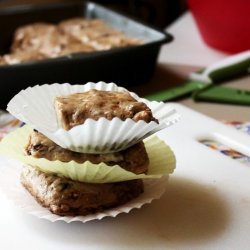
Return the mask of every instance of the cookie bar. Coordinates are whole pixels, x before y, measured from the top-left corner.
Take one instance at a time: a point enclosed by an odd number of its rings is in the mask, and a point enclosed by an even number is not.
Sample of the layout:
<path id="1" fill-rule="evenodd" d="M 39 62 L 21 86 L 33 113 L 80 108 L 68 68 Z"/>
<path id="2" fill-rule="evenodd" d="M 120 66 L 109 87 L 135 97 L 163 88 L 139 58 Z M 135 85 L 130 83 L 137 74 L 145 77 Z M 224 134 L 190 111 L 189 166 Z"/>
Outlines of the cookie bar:
<path id="1" fill-rule="evenodd" d="M 43 206 L 49 209 L 52 213 L 63 216 L 72 216 L 85 215 L 100 212 L 106 209 L 116 207 L 125 203 L 139 196 L 143 191 L 143 184 L 142 180 L 135 180 L 113 183 L 95 184 L 79 182 L 49 174 L 44 173 L 30 166 L 24 166 L 21 175 L 21 183 L 38 202 Z"/>
<path id="2" fill-rule="evenodd" d="M 94 164 L 98 164 L 103 162 L 110 166 L 116 165 L 120 166 L 126 170 L 132 172 L 136 174 L 146 173 L 148 169 L 149 161 L 147 153 L 145 148 L 143 142 L 141 142 L 132 146 L 131 147 L 119 152 L 103 154 L 90 154 L 80 153 L 68 150 L 61 147 L 46 137 L 42 134 L 35 131 L 31 133 L 28 144 L 26 146 L 25 151 L 27 155 L 30 155 L 36 158 L 45 158 L 48 160 L 53 161 L 58 160 L 64 162 L 68 162 L 72 160 L 78 163 L 82 163 L 86 161 L 89 161 Z"/>
<path id="3" fill-rule="evenodd" d="M 67 130 L 71 129 L 73 127 L 84 123 L 86 119 L 90 118 L 96 120 L 102 117 L 106 118 L 110 120 L 116 117 L 122 120 L 126 120 L 127 118 L 132 119 L 136 121 L 142 120 L 146 122 L 154 121 L 158 120 L 154 118 L 150 109 L 145 103 L 139 102 L 132 97 L 128 92 L 122 92 L 102 91 L 93 89 L 89 91 L 81 93 L 77 93 L 66 96 L 59 96 L 55 98 L 55 108 L 57 115 L 59 125 L 63 128 Z"/>

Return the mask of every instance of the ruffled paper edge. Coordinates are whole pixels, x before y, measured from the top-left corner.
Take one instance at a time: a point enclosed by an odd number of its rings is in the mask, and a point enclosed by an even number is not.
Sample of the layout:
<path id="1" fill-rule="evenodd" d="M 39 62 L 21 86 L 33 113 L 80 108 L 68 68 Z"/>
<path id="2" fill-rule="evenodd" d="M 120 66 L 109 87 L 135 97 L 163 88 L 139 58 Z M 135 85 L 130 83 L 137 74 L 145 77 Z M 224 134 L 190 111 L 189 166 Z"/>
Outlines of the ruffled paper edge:
<path id="1" fill-rule="evenodd" d="M 42 133 L 62 147 L 73 151 L 85 153 L 106 153 L 119 151 L 127 148 L 156 132 L 174 124 L 180 119 L 180 115 L 172 108 L 162 102 L 151 102 L 145 99 L 139 97 L 134 93 L 129 91 L 122 87 L 119 87 L 113 83 L 98 82 L 98 83 L 89 82 L 83 85 L 70 85 L 69 83 L 59 84 L 58 83 L 33 86 L 19 92 L 8 104 L 7 110 L 19 119 Z M 131 119 L 123 121 L 116 119 L 108 120 L 104 118 L 97 121 L 91 119 L 87 119 L 84 124 L 76 126 L 68 131 L 59 127 L 56 117 L 56 113 L 54 108 L 53 101 L 55 96 L 61 96 L 79 92 L 83 92 L 91 89 L 95 89 L 109 91 L 122 91 L 129 92 L 134 98 L 147 104 L 151 109 L 154 116 L 159 120 L 160 125 L 153 121 L 149 123 L 142 121 L 136 122 Z M 106 128 L 105 132 L 105 136 L 103 136 L 103 128 Z M 116 131 L 115 136 L 113 131 Z M 129 131 L 135 131 L 132 133 Z"/>
<path id="2" fill-rule="evenodd" d="M 101 212 L 84 216 L 60 216 L 52 213 L 47 209 L 38 204 L 34 198 L 22 186 L 20 182 L 20 174 L 22 166 L 19 162 L 8 159 L 0 159 L 4 164 L 0 165 L 0 169 L 1 173 L 0 178 L 0 187 L 7 199 L 11 201 L 15 206 L 20 208 L 27 213 L 32 215 L 40 219 L 44 219 L 50 221 L 50 222 L 63 221 L 67 223 L 75 222 L 76 221 L 84 223 L 95 220 L 100 220 L 107 217 L 115 218 L 122 213 L 128 213 L 134 209 L 139 209 L 146 204 L 150 204 L 153 200 L 158 199 L 163 195 L 166 189 L 167 177 L 163 177 L 159 179 L 151 179 L 143 180 L 144 184 L 144 192 L 138 197 L 121 206 L 114 208 L 105 210 Z"/>
<path id="3" fill-rule="evenodd" d="M 24 163 L 33 166 L 46 173 L 53 173 L 77 181 L 92 183 L 108 183 L 124 181 L 136 179 L 159 178 L 164 175 L 166 176 L 173 172 L 176 164 L 176 160 L 173 151 L 161 140 L 155 135 L 145 139 L 144 142 L 145 146 L 150 162 L 147 174 L 141 174 L 137 175 L 124 169 L 117 165 L 110 167 L 104 163 L 96 164 L 91 163 L 88 161 L 81 164 L 74 161 L 68 162 L 52 161 L 42 158 L 36 158 L 24 155 L 24 148 L 28 140 L 29 135 L 32 129 L 27 125 L 14 131 L 7 135 L 0 143 L 0 154 L 16 159 Z"/>

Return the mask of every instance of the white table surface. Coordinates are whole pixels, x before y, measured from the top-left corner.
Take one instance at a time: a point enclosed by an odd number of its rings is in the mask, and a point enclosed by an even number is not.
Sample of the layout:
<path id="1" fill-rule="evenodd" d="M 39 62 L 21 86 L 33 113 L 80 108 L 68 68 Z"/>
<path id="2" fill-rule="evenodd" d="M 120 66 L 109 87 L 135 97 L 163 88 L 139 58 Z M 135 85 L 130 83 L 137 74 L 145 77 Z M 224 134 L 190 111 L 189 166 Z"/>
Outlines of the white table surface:
<path id="1" fill-rule="evenodd" d="M 82 249 L 87 250 L 125 250 L 129 249 L 138 250 L 170 250 L 174 249 L 183 250 L 224 250 L 233 249 L 248 250 L 250 243 L 250 202 L 249 197 L 250 187 L 249 183 L 250 173 L 249 167 L 205 146 L 198 142 L 199 138 L 208 138 L 212 136 L 229 144 L 236 149 L 249 154 L 250 142 L 248 136 L 231 128 L 182 106 L 173 104 L 177 111 L 183 115 L 179 123 L 158 133 L 160 137 L 170 144 L 176 155 L 177 161 L 177 167 L 174 173 L 170 177 L 166 192 L 161 199 L 143 207 L 139 210 L 133 210 L 128 214 L 122 214 L 115 218 L 106 218 L 100 221 L 94 221 L 86 223 L 77 222 L 67 223 L 58 221 L 53 223 L 43 219 L 39 219 L 14 206 L 0 191 L 1 206 L 0 211 L 0 250 L 7 250 L 78 250 Z"/>

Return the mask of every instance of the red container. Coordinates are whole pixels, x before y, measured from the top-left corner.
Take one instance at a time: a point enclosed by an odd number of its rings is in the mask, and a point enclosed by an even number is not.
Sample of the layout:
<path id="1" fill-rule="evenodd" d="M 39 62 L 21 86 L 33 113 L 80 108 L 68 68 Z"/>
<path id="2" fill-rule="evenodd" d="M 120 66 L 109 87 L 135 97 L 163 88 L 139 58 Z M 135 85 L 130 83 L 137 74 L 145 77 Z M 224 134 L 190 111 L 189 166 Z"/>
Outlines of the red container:
<path id="1" fill-rule="evenodd" d="M 250 49 L 250 0 L 188 0 L 188 4 L 193 15 L 196 21 L 197 25 L 204 40 L 208 45 L 214 48 L 227 52 L 231 53 L 235 53 Z"/>

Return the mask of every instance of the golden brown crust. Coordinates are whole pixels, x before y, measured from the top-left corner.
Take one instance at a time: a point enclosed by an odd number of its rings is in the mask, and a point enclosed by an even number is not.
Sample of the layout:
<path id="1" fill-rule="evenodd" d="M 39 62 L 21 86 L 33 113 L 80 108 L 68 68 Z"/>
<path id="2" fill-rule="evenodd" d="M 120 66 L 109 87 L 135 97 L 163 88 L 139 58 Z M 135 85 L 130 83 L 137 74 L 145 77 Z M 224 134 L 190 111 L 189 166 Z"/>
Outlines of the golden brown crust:
<path id="1" fill-rule="evenodd" d="M 21 182 L 23 185 L 38 202 L 43 206 L 49 209 L 52 213 L 63 216 L 70 216 L 85 215 L 100 212 L 106 209 L 116 207 L 125 203 L 139 196 L 143 191 L 143 184 L 142 180 L 134 180 L 116 183 L 94 184 L 78 182 L 56 176 L 57 175 L 46 174 L 29 166 L 24 166 L 21 175 Z"/>
<path id="2" fill-rule="evenodd" d="M 106 154 L 87 154 L 75 152 L 65 149 L 59 146 L 39 132 L 32 132 L 30 136 L 29 141 L 25 149 L 26 153 L 36 158 L 45 158 L 51 161 L 58 160 L 64 162 L 68 162 L 72 160 L 81 163 L 89 161 L 95 164 L 98 164 L 104 161 L 107 165 L 112 166 L 117 164 L 126 170 L 132 172 L 136 174 L 146 173 L 148 169 L 149 161 L 147 153 L 144 146 L 143 141 L 125 150 L 119 152 Z"/>
<path id="3" fill-rule="evenodd" d="M 0 56 L 0 65 L 5 65 L 6 63 L 2 56 Z"/>
<path id="4" fill-rule="evenodd" d="M 2 64 L 11 65 L 20 63 L 24 62 L 28 62 L 32 61 L 41 60 L 47 58 L 43 54 L 36 51 L 19 51 L 9 54 L 7 54 L 2 57 Z"/>
<path id="5" fill-rule="evenodd" d="M 67 130 L 71 129 L 73 127 L 84 123 L 86 119 L 90 118 L 96 120 L 102 117 L 104 117 L 110 120 L 116 117 L 126 121 L 127 117 L 136 121 L 142 120 L 146 122 L 157 121 L 153 116 L 151 111 L 145 103 L 136 101 L 128 92 L 102 91 L 93 89 L 86 92 L 81 93 L 77 93 L 66 96 L 56 97 L 55 102 L 55 108 L 60 126 Z"/>
<path id="6" fill-rule="evenodd" d="M 55 25 L 44 23 L 36 23 L 24 26 L 17 29 L 14 35 L 14 38 L 11 50 L 14 53 L 20 51 L 35 51 L 40 53 L 49 58 L 56 56 L 60 52 L 62 47 L 68 44 L 69 39 L 68 36 L 60 32 Z"/>
<path id="7" fill-rule="evenodd" d="M 142 42 L 137 39 L 129 37 L 122 33 L 110 27 L 106 23 L 99 19 L 95 19 L 91 20 L 92 19 L 73 18 L 61 22 L 58 26 L 60 30 L 76 39 L 93 47 L 97 50 L 105 50 L 113 48 L 128 46 L 136 45 Z"/>
<path id="8" fill-rule="evenodd" d="M 95 49 L 89 45 L 78 42 L 71 42 L 73 43 L 69 43 L 64 46 L 61 47 L 61 51 L 56 55 L 61 56 L 63 56 L 75 53 L 86 52 L 91 52 L 95 51 Z"/>
<path id="9" fill-rule="evenodd" d="M 2 64 L 15 64 L 28 61 L 32 61 L 61 56 L 68 55 L 72 53 L 83 52 L 91 52 L 95 50 L 94 48 L 89 45 L 82 43 L 70 36 L 62 32 L 58 29 L 56 25 L 45 23 L 35 23 L 29 25 L 23 26 L 19 28 L 15 32 L 10 54 L 5 54 L 2 59 Z"/>
<path id="10" fill-rule="evenodd" d="M 113 29 L 105 24 L 102 20 L 98 19 L 92 19 L 76 18 L 72 18 L 63 21 L 58 24 L 58 28 L 63 32 L 70 35 L 76 39 L 82 42 L 88 42 L 89 40 L 96 39 L 96 38 L 101 37 L 105 35 L 117 34 L 118 32 Z"/>

